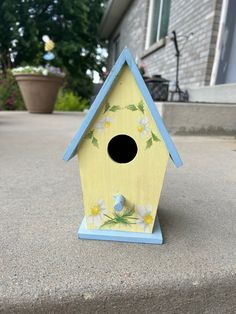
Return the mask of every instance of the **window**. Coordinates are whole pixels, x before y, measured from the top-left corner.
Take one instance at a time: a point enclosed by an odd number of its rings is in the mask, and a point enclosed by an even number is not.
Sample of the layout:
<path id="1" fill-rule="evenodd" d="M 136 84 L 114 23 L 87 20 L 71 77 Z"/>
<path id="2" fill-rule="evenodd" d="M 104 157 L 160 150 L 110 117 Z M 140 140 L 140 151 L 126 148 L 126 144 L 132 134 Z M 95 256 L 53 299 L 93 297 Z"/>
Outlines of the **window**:
<path id="1" fill-rule="evenodd" d="M 156 42 L 163 38 L 167 35 L 168 29 L 170 10 L 170 6 L 171 0 L 150 0 L 149 12 L 148 16 L 147 35 L 145 49 L 147 49 L 151 46 Z"/>
<path id="2" fill-rule="evenodd" d="M 113 64 L 115 63 L 119 56 L 120 52 L 120 35 L 117 35 L 114 40 L 113 43 Z"/>

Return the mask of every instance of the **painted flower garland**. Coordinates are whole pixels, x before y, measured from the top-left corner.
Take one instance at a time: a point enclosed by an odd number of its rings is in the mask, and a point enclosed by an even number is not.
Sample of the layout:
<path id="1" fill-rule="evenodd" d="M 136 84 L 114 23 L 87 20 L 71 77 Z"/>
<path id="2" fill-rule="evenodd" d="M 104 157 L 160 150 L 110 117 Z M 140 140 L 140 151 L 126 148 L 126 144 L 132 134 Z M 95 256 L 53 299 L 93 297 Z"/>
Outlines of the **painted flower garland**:
<path id="1" fill-rule="evenodd" d="M 105 103 L 103 114 L 105 114 L 109 112 L 115 113 L 116 111 L 125 109 L 135 112 L 133 111 L 138 111 L 143 114 L 142 115 L 138 120 L 137 130 L 139 133 L 141 138 L 147 138 L 146 141 L 146 149 L 150 148 L 155 142 L 159 142 L 161 141 L 155 133 L 150 127 L 149 120 L 147 116 L 145 116 L 144 103 L 142 100 L 137 104 L 130 104 L 125 107 L 118 106 L 116 105 L 112 105 L 108 102 Z M 106 115 L 98 121 L 95 125 L 94 129 L 90 130 L 87 134 L 85 138 L 86 138 L 91 141 L 91 142 L 95 147 L 99 148 L 99 145 L 98 140 L 94 135 L 95 131 L 103 131 L 111 126 L 111 124 L 113 120 L 111 117 Z"/>
<path id="2" fill-rule="evenodd" d="M 134 105 L 134 104 L 126 106 L 126 108 L 132 111 L 140 111 L 143 115 L 140 119 L 139 117 L 137 129 L 140 134 L 141 137 L 145 137 L 149 135 L 149 137 L 146 141 L 146 149 L 150 148 L 153 144 L 155 142 L 160 142 L 160 140 L 153 130 L 150 129 L 149 122 L 148 118 L 145 115 L 144 108 L 144 104 L 142 100 L 136 105 Z"/>

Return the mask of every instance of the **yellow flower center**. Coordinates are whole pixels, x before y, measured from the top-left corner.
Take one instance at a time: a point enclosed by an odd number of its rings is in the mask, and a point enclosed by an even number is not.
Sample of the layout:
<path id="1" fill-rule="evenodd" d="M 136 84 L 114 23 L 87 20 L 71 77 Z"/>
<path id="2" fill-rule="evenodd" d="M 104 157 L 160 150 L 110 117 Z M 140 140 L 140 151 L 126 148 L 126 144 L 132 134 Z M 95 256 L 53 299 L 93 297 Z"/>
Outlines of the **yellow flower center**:
<path id="1" fill-rule="evenodd" d="M 91 211 L 91 215 L 94 216 L 98 215 L 99 214 L 101 210 L 99 206 L 98 205 L 93 207 L 92 207 Z"/>
<path id="2" fill-rule="evenodd" d="M 147 214 L 146 216 L 145 214 L 144 221 L 146 225 L 150 225 L 152 223 L 153 219 L 151 215 L 149 214 Z"/>
<path id="3" fill-rule="evenodd" d="M 138 131 L 139 133 L 140 131 L 140 133 L 144 131 L 144 126 L 142 125 L 140 125 L 137 127 Z"/>
<path id="4" fill-rule="evenodd" d="M 109 121 L 105 121 L 104 124 L 104 128 L 106 128 L 110 127 L 110 123 L 111 124 Z"/>

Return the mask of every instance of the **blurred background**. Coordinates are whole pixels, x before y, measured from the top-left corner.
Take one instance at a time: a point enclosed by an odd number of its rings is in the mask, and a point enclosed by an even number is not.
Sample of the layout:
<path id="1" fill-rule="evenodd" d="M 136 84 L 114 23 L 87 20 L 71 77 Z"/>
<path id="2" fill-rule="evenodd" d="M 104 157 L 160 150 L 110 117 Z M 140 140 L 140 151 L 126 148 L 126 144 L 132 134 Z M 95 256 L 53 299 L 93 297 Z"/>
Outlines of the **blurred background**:
<path id="1" fill-rule="evenodd" d="M 42 36 L 46 34 L 55 42 L 55 58 L 50 64 L 61 68 L 67 75 L 58 97 L 55 109 L 64 111 L 71 110 L 79 111 L 89 107 L 119 55 L 125 46 L 130 49 L 152 95 L 155 101 L 166 101 L 194 103 L 200 102 L 215 104 L 236 104 L 236 16 L 236 3 L 232 0 L 205 0 L 200 2 L 195 0 L 149 0 L 145 1 L 137 0 L 70 0 L 2 0 L 0 4 L 0 106 L 1 110 L 20 110 L 25 108 L 19 90 L 9 69 L 21 66 L 29 65 L 34 66 L 45 65 Z"/>
<path id="2" fill-rule="evenodd" d="M 44 54 L 42 36 L 46 34 L 50 36 L 55 43 L 55 59 L 51 61 L 51 65 L 60 67 L 66 73 L 66 77 L 62 92 L 59 95 L 57 105 L 58 109 L 63 110 L 81 110 L 88 106 L 88 102 L 91 97 L 93 89 L 93 79 L 94 75 L 99 76 L 105 63 L 106 52 L 103 48 L 105 44 L 104 40 L 101 40 L 97 31 L 104 11 L 104 1 L 100 0 L 73 0 L 69 1 L 63 0 L 1 0 L 0 6 L 0 108 L 5 110 L 22 109 L 24 108 L 23 102 L 16 83 L 9 70 L 15 67 L 28 65 L 35 66 L 44 65 L 48 62 L 42 59 Z"/>

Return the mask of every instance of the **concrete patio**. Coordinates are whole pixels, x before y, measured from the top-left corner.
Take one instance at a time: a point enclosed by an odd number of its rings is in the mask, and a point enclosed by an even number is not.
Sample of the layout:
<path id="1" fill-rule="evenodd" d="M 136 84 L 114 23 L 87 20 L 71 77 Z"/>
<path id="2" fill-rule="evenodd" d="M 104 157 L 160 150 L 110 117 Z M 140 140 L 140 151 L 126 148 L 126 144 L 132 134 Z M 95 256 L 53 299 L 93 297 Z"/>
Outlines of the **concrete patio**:
<path id="1" fill-rule="evenodd" d="M 0 112 L 0 262 L 0 313 L 176 313 L 236 313 L 236 140 L 234 136 L 214 137 L 172 137 L 184 161 L 184 167 L 177 169 L 169 162 L 159 209 L 159 216 L 165 240 L 164 246 L 132 244 L 110 242 L 77 240 L 76 233 L 83 216 L 81 192 L 77 160 L 66 163 L 62 160 L 63 153 L 83 118 L 80 113 L 56 113 L 52 115 L 35 115 L 24 112 Z"/>

